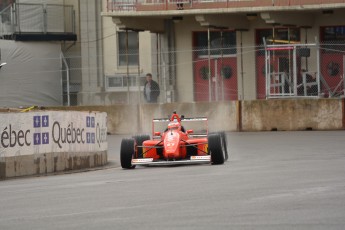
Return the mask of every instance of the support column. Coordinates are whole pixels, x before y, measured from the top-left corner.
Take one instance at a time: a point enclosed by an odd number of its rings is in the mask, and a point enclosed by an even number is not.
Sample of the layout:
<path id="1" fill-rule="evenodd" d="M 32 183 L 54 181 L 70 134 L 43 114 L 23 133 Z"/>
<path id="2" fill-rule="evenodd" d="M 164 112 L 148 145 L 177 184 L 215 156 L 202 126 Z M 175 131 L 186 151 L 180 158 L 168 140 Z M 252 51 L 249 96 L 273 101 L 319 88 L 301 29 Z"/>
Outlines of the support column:
<path id="1" fill-rule="evenodd" d="M 100 14 L 102 7 L 102 1 L 84 0 L 80 2 L 80 30 L 81 52 L 82 84 L 81 89 L 82 89 L 79 95 L 79 100 L 78 104 L 83 105 L 87 105 L 96 104 L 102 102 L 99 97 L 96 97 L 95 93 L 99 93 L 104 85 L 103 80 L 103 66 L 102 43 L 101 32 L 102 23 Z"/>

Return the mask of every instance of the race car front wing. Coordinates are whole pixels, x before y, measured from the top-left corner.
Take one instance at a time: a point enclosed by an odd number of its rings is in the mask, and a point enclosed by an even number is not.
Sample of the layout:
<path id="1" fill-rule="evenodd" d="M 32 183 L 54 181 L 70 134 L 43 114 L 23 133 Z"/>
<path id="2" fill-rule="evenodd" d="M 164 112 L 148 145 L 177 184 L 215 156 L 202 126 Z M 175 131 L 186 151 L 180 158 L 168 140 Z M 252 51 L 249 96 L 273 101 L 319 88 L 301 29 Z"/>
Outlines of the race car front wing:
<path id="1" fill-rule="evenodd" d="M 175 165 L 192 164 L 211 163 L 211 156 L 209 155 L 205 155 L 207 156 L 191 156 L 189 160 L 188 159 L 180 160 L 168 160 L 170 161 L 164 160 L 155 160 L 152 158 L 146 158 L 132 159 L 132 165 L 141 165 L 145 166 L 154 165 Z"/>

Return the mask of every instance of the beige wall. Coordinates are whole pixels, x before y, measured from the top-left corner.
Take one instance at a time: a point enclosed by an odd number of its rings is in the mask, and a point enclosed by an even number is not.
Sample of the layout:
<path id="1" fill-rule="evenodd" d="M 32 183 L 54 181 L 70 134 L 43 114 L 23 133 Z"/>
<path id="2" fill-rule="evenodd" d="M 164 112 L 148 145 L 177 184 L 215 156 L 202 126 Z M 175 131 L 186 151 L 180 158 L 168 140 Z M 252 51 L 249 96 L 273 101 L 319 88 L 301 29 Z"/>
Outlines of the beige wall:
<path id="1" fill-rule="evenodd" d="M 113 22 L 111 17 L 102 17 L 102 27 L 103 47 L 103 63 L 104 75 L 113 76 L 117 74 L 127 74 L 127 66 L 118 66 L 118 53 L 117 32 L 120 31 Z M 131 74 L 137 75 L 139 71 L 141 76 L 142 76 L 149 72 L 153 74 L 153 79 L 157 81 L 156 60 L 156 35 L 148 31 L 144 31 L 139 33 L 139 57 L 140 67 L 138 70 L 138 66 L 129 66 L 128 70 L 130 75 Z M 105 100 L 101 104 L 127 103 L 127 94 L 123 92 L 116 92 L 104 91 L 102 100 Z M 137 104 L 139 96 L 135 96 L 139 93 L 137 92 L 132 92 L 130 97 L 132 102 Z M 106 1 L 103 0 L 103 11 L 106 11 Z M 141 96 L 141 102 L 143 102 L 143 98 Z"/>
<path id="2" fill-rule="evenodd" d="M 127 73 L 127 66 L 118 66 L 118 57 L 117 32 L 120 31 L 113 22 L 111 17 L 102 17 L 102 34 L 104 39 L 103 41 L 104 63 L 104 75 L 113 75 L 117 73 Z M 149 31 L 139 32 L 139 38 L 140 42 L 139 46 L 140 64 L 140 73 L 145 74 L 148 72 L 155 72 L 153 64 L 155 56 L 156 49 L 155 44 L 156 39 L 156 35 L 149 32 Z M 138 74 L 138 66 L 129 66 L 129 74 Z M 106 12 L 106 2 L 107 1 L 103 0 L 103 12 Z"/>
<path id="3" fill-rule="evenodd" d="M 118 58 L 117 31 L 120 31 L 112 21 L 110 17 L 103 17 L 103 21 L 102 32 L 104 38 L 103 42 L 104 62 L 104 71 L 105 75 L 113 75 L 116 73 L 127 73 L 127 66 L 118 66 Z M 140 73 L 144 74 L 147 72 L 152 72 L 152 58 L 154 58 L 154 53 L 152 41 L 156 36 L 147 31 L 139 33 L 139 37 L 140 43 L 139 47 L 140 59 Z M 138 66 L 129 66 L 129 74 L 138 74 Z"/>
<path id="4" fill-rule="evenodd" d="M 81 38 L 82 61 L 81 65 L 83 84 L 82 82 L 83 92 L 79 96 L 81 105 L 105 105 L 117 103 L 127 103 L 127 93 L 122 92 L 106 91 L 104 75 L 127 74 L 127 67 L 123 66 L 118 66 L 117 37 L 117 33 L 118 29 L 110 17 L 102 17 L 99 21 L 99 5 L 91 0 L 80 1 L 82 7 L 80 8 L 82 25 Z M 153 72 L 152 65 L 152 58 L 153 48 L 152 41 L 156 36 L 147 31 L 139 33 L 140 45 L 139 49 L 140 55 L 140 74 L 143 75 L 148 72 Z M 138 98 L 138 92 L 130 92 L 130 102 L 137 103 Z M 129 67 L 129 74 L 138 74 L 138 66 Z M 101 11 L 106 11 L 106 1 L 102 0 L 102 4 Z"/>
<path id="5" fill-rule="evenodd" d="M 242 89 L 241 58 L 241 51 L 239 47 L 237 50 L 237 62 L 238 92 L 238 96 L 239 100 L 252 100 L 256 98 L 256 81 L 255 68 L 248 68 L 255 66 L 255 52 L 253 52 L 253 45 L 255 42 L 255 33 L 253 29 L 246 31 L 242 31 L 243 57 L 243 93 Z M 237 46 L 240 47 L 241 41 L 241 32 L 237 32 Z"/>
<path id="6" fill-rule="evenodd" d="M 192 37 L 192 32 L 198 30 L 204 30 L 204 28 L 200 27 L 198 23 L 195 21 L 195 17 L 191 16 L 192 17 L 186 17 L 180 22 L 175 24 L 175 28 L 176 50 L 176 69 L 177 73 L 176 80 L 177 98 L 179 102 L 190 102 L 194 100 L 194 89 L 193 66 L 194 64 L 192 54 L 193 56 Z"/>

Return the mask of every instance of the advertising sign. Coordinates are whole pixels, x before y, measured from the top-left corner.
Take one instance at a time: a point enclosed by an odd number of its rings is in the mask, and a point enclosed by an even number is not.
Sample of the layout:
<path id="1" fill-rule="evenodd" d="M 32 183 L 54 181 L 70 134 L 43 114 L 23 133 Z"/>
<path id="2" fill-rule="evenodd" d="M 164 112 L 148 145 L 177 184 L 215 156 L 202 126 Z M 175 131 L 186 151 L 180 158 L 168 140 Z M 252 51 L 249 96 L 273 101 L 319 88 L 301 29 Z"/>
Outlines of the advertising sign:
<path id="1" fill-rule="evenodd" d="M 106 123 L 107 117 L 106 113 L 91 112 L 59 111 L 39 111 L 41 112 L 19 113 L 6 113 L 0 114 L 0 157 L 4 157 L 26 155 L 50 153 L 63 152 L 97 152 L 107 150 L 107 128 Z"/>

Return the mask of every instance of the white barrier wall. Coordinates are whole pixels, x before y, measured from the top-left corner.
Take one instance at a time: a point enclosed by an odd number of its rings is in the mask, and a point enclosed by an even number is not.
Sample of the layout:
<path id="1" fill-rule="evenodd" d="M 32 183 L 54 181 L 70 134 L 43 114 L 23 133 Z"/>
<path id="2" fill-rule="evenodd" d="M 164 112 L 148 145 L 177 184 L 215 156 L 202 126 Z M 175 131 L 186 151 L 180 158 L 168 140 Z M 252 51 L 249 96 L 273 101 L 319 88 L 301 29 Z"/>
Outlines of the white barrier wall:
<path id="1" fill-rule="evenodd" d="M 95 154 L 102 154 L 102 163 L 92 164 L 88 162 L 84 165 L 101 165 L 106 162 L 107 144 L 107 113 L 91 112 L 61 111 L 39 111 L 41 112 L 18 113 L 0 113 L 0 159 L 1 167 L 9 168 L 8 163 L 11 161 L 18 162 L 25 157 L 33 156 L 33 166 L 39 157 L 43 157 L 46 162 L 48 155 L 52 161 L 61 158 L 62 165 L 64 166 L 63 160 L 69 160 L 73 157 L 85 158 L 86 156 L 89 161 L 94 158 Z M 63 166 L 59 168 L 66 170 Z M 13 171 L 18 171 L 15 167 Z M 0 169 L 0 173 L 5 169 Z M 7 163 L 7 167 L 3 162 Z M 18 165 L 14 162 L 14 166 Z M 73 167 L 68 168 L 73 170 Z"/>
<path id="2" fill-rule="evenodd" d="M 49 111 L 45 112 L 41 112 L 6 114 L 0 114 L 0 156 L 5 157 L 22 155 L 41 154 L 55 152 L 95 152 L 107 150 L 107 144 L 106 137 L 107 133 L 106 120 L 106 113 L 70 112 L 62 112 Z"/>

